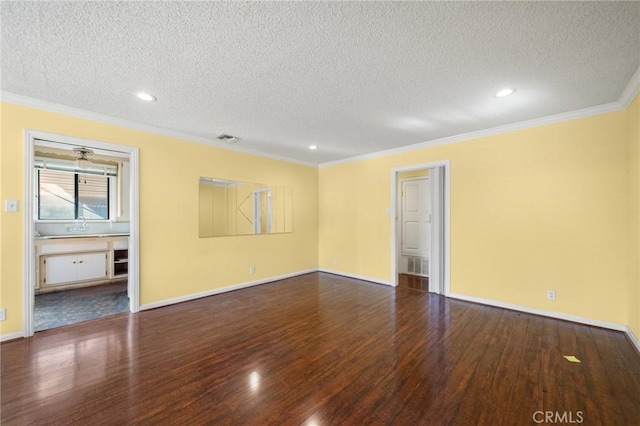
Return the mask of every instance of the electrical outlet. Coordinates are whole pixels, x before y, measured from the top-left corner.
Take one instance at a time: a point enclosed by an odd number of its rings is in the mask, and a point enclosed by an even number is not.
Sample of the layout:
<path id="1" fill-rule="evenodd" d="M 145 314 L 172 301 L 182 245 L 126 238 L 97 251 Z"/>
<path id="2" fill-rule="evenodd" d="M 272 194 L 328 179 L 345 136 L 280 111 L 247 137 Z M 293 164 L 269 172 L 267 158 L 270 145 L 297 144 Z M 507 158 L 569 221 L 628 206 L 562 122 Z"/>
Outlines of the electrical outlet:
<path id="1" fill-rule="evenodd" d="M 333 260 L 333 264 L 336 265 L 338 264 L 338 258 L 334 258 Z"/>
<path id="2" fill-rule="evenodd" d="M 556 298 L 556 294 L 555 290 L 547 290 L 547 296 L 546 296 L 548 300 L 550 300 L 554 301 Z"/>
<path id="3" fill-rule="evenodd" d="M 6 308 L 0 308 L 0 321 L 2 321 L 6 320 Z"/>
<path id="4" fill-rule="evenodd" d="M 251 275 L 255 274 L 255 266 L 250 266 L 249 271 L 249 272 Z"/>

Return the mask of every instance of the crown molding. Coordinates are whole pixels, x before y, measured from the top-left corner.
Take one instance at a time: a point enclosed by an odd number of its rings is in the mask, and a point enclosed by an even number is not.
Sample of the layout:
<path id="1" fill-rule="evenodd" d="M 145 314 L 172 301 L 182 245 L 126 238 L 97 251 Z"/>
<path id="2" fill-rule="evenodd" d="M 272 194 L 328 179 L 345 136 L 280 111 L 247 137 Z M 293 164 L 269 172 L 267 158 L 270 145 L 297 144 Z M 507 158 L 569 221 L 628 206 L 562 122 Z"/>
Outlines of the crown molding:
<path id="1" fill-rule="evenodd" d="M 633 101 L 640 92 L 640 65 L 631 78 L 621 95 L 618 102 L 622 105 L 623 108 L 627 108 Z"/>
<path id="2" fill-rule="evenodd" d="M 454 143 L 521 130 L 581 118 L 617 111 L 624 109 L 621 103 L 616 102 L 606 104 L 582 109 L 525 121 L 457 135 L 381 151 L 329 162 L 321 163 L 318 168 L 328 167 L 358 161 L 408 152 L 430 147 Z"/>
<path id="3" fill-rule="evenodd" d="M 626 109 L 640 92 L 640 65 L 631 78 L 618 100 L 618 101 L 606 104 L 558 114 L 478 131 L 443 138 L 376 152 L 319 164 L 318 167 L 323 168 L 368 159 L 407 152 L 429 147 L 465 141 L 472 139 L 489 136 L 531 128 L 573 119 L 583 118 L 595 115 Z"/>
<path id="4" fill-rule="evenodd" d="M 81 118 L 180 139 L 192 142 L 205 144 L 213 147 L 315 168 L 321 168 L 412 151 L 430 147 L 466 141 L 530 128 L 617 111 L 627 108 L 640 92 L 640 65 L 625 88 L 618 101 L 606 104 L 515 123 L 414 144 L 318 164 L 281 156 L 269 154 L 236 146 L 229 146 L 213 140 L 185 133 L 123 119 L 37 99 L 8 92 L 0 92 L 0 101 L 12 103 Z"/>
<path id="5" fill-rule="evenodd" d="M 34 108 L 56 113 L 63 114 L 74 117 L 146 132 L 168 137 L 180 139 L 191 142 L 199 143 L 222 149 L 256 156 L 310 167 L 317 168 L 318 164 L 303 161 L 282 156 L 269 154 L 253 150 L 235 146 L 231 146 L 206 138 L 137 122 L 67 106 L 9 92 L 0 91 L 0 101 Z"/>

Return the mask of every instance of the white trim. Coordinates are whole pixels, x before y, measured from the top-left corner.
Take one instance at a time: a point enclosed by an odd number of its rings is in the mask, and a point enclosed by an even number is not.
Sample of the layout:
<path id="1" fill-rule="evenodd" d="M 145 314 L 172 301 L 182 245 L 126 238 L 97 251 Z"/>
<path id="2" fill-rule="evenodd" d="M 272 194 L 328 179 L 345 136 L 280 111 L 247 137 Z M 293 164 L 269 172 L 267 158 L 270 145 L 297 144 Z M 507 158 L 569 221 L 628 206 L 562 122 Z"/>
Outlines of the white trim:
<path id="1" fill-rule="evenodd" d="M 444 167 L 444 215 L 443 219 L 444 223 L 444 249 L 443 253 L 444 259 L 444 271 L 440 271 L 444 276 L 444 284 L 443 295 L 448 296 L 450 292 L 450 229 L 451 207 L 450 203 L 451 197 L 451 163 L 449 159 L 439 161 L 396 167 L 391 170 L 391 205 L 390 210 L 391 232 L 391 276 L 390 285 L 397 286 L 397 279 L 398 275 L 397 262 L 398 251 L 397 242 L 397 225 L 396 220 L 398 195 L 397 197 L 397 175 L 402 172 L 440 167 Z"/>
<path id="2" fill-rule="evenodd" d="M 23 333 L 24 332 L 15 332 L 13 333 L 9 333 L 2 335 L 0 335 L 0 342 L 3 342 L 9 340 L 24 338 L 25 337 Z"/>
<path id="3" fill-rule="evenodd" d="M 640 65 L 636 70 L 620 97 L 618 102 L 620 103 L 623 108 L 627 108 L 633 101 L 640 91 Z"/>
<path id="4" fill-rule="evenodd" d="M 317 164 L 303 161 L 283 156 L 275 155 L 249 149 L 238 146 L 232 146 L 216 141 L 182 132 L 167 129 L 151 125 L 136 122 L 115 117 L 104 114 L 92 112 L 80 109 L 33 98 L 9 92 L 3 91 L 0 94 L 0 101 L 16 104 L 62 114 L 78 118 L 86 119 L 103 123 L 142 131 L 168 137 L 181 139 L 186 141 L 204 144 L 218 148 L 257 156 L 300 165 L 317 168 Z"/>
<path id="5" fill-rule="evenodd" d="M 140 266 L 140 253 L 139 249 L 140 245 L 139 238 L 140 222 L 139 181 L 140 183 L 139 170 L 139 152 L 138 148 L 132 148 L 129 154 L 129 212 L 130 234 L 128 244 L 128 255 L 129 259 L 128 268 L 128 294 L 130 301 L 129 306 L 132 313 L 139 313 L 140 301 L 140 280 L 139 276 Z"/>
<path id="6" fill-rule="evenodd" d="M 431 196 L 431 233 L 429 271 L 429 291 L 439 294 L 444 294 L 444 288 L 440 288 L 444 280 L 445 240 L 444 224 L 445 222 L 445 204 L 447 197 L 445 193 L 445 178 L 444 167 L 429 169 L 431 188 L 430 194 Z"/>
<path id="7" fill-rule="evenodd" d="M 324 268 L 319 268 L 317 272 L 322 272 L 356 279 L 390 286 L 394 286 L 390 281 L 357 274 L 354 274 L 342 271 L 335 270 Z"/>
<path id="8" fill-rule="evenodd" d="M 450 293 L 448 297 L 461 300 L 486 305 L 542 316 L 579 323 L 587 325 L 593 326 L 626 332 L 628 328 L 624 325 L 597 320 L 551 311 L 533 308 L 482 298 L 455 293 Z"/>
<path id="9" fill-rule="evenodd" d="M 130 299 L 130 310 L 133 314 L 139 311 L 139 181 L 139 171 L 138 148 L 129 146 L 32 130 L 26 129 L 25 134 L 25 166 L 24 179 L 25 183 L 24 192 L 24 247 L 23 270 L 24 277 L 23 286 L 23 333 L 26 338 L 34 335 L 33 315 L 35 271 L 37 264 L 35 257 L 33 198 L 35 189 L 32 170 L 34 166 L 34 147 L 36 139 L 75 145 L 81 145 L 103 150 L 125 153 L 129 155 L 130 168 L 130 213 L 128 291 L 128 295 Z"/>
<path id="10" fill-rule="evenodd" d="M 454 143 L 468 141 L 473 139 L 507 133 L 530 128 L 576 119 L 617 111 L 624 109 L 618 101 L 606 104 L 558 114 L 491 128 L 452 136 L 424 142 L 356 156 L 344 159 L 322 163 L 317 166 L 321 168 L 327 167 L 369 159 L 413 151 L 425 148 Z"/>
<path id="11" fill-rule="evenodd" d="M 62 135 L 56 135 L 57 137 L 68 140 L 66 142 L 62 142 L 50 141 L 41 139 L 38 144 L 39 147 L 42 147 L 54 149 L 60 149 L 60 144 L 65 143 L 74 145 L 78 145 L 84 139 L 69 137 Z M 129 158 L 128 154 L 120 151 L 102 150 L 96 148 L 92 150 L 97 155 L 110 157 L 110 160 L 120 162 Z"/>
<path id="12" fill-rule="evenodd" d="M 626 331 L 627 336 L 631 342 L 634 346 L 640 356 L 640 340 L 633 332 L 631 328 L 627 326 L 625 331 Z"/>
<path id="13" fill-rule="evenodd" d="M 35 243 L 34 239 L 35 223 L 34 207 L 33 203 L 35 190 L 34 185 L 34 137 L 28 129 L 25 133 L 24 188 L 23 211 L 23 227 L 24 241 L 23 264 L 23 289 L 22 293 L 23 305 L 23 316 L 22 333 L 24 337 L 28 337 L 33 336 L 34 332 L 34 310 L 35 292 L 34 288 L 36 276 L 35 272 L 37 265 L 35 257 Z"/>
<path id="14" fill-rule="evenodd" d="M 618 101 L 600 105 L 529 120 L 438 139 L 390 149 L 317 164 L 291 158 L 235 146 L 230 146 L 216 141 L 182 132 L 162 128 L 67 106 L 4 91 L 0 91 L 0 101 L 26 106 L 85 119 L 152 133 L 159 135 L 176 138 L 228 150 L 315 168 L 320 168 L 412 151 L 434 146 L 466 141 L 472 139 L 506 133 L 529 128 L 616 111 L 627 108 L 640 91 L 640 66 L 634 74 L 620 97 Z"/>
<path id="15" fill-rule="evenodd" d="M 253 281 L 205 291 L 177 297 L 147 304 L 140 306 L 140 310 L 148 310 L 171 305 L 201 298 L 223 293 L 245 288 L 259 285 L 311 273 L 319 271 L 315 268 L 303 270 L 281 275 Z"/>

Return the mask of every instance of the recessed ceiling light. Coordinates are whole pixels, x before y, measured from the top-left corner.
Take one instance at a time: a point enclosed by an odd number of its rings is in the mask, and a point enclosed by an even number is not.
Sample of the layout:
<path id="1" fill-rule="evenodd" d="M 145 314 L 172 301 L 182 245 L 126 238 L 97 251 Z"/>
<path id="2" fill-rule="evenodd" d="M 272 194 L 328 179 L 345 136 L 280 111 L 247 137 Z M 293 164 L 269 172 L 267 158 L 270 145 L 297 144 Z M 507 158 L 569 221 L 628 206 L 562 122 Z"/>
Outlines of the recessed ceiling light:
<path id="1" fill-rule="evenodd" d="M 157 99 L 156 97 L 148 93 L 144 92 L 137 92 L 136 95 L 139 99 L 150 102 L 156 101 Z"/>
<path id="2" fill-rule="evenodd" d="M 496 97 L 500 98 L 508 96 L 514 93 L 517 90 L 514 88 L 505 88 L 503 89 L 502 89 L 495 94 Z"/>
<path id="3" fill-rule="evenodd" d="M 309 148 L 311 150 L 317 150 L 318 148 L 318 146 L 316 145 L 310 145 Z"/>

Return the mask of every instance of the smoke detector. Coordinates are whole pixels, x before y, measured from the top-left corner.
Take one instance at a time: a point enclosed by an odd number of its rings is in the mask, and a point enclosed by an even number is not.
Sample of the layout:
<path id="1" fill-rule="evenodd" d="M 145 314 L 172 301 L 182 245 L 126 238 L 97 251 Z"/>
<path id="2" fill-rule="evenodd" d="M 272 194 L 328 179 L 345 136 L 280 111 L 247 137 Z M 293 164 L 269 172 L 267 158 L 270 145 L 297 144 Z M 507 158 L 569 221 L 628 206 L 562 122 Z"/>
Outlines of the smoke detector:
<path id="1" fill-rule="evenodd" d="M 240 138 L 233 136 L 225 134 L 221 134 L 216 138 L 224 142 L 226 142 L 232 144 L 237 142 L 241 139 Z"/>

